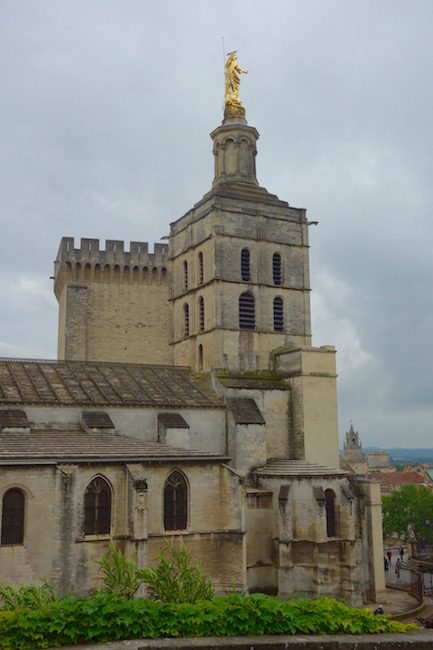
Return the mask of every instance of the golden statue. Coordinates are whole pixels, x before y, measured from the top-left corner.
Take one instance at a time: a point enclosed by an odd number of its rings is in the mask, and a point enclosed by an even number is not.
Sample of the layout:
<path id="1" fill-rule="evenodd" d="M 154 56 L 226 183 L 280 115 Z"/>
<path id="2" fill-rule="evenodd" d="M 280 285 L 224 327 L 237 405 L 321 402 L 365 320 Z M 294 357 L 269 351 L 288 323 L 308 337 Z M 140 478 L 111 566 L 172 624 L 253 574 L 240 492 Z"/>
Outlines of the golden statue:
<path id="1" fill-rule="evenodd" d="M 248 73 L 248 70 L 242 68 L 238 65 L 237 58 L 237 51 L 229 52 L 225 66 L 225 106 L 234 106 L 241 107 L 242 105 L 239 99 L 240 73 Z"/>

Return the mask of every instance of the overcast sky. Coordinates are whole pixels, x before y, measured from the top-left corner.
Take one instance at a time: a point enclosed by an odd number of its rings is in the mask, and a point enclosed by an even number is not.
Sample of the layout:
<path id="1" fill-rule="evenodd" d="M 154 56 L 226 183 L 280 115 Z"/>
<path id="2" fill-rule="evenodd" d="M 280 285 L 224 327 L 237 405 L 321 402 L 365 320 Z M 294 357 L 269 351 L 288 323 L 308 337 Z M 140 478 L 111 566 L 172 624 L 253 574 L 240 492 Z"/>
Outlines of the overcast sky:
<path id="1" fill-rule="evenodd" d="M 333 344 L 338 350 L 340 437 L 352 421 L 365 445 L 433 447 L 433 125 L 433 0 L 263 0 L 259 1 L 152 0 L 0 0 L 0 356 L 56 358 L 57 304 L 52 293 L 53 264 L 61 236 L 106 238 L 155 242 L 168 233 L 168 224 L 182 215 L 210 188 L 214 168 L 209 134 L 222 120 L 223 82 L 222 35 L 226 52 L 237 48 L 239 63 L 251 72 L 242 77 L 241 96 L 249 123 L 259 130 L 257 169 L 259 183 L 294 206 L 307 208 L 308 217 L 321 223 L 310 228 L 313 336 L 314 345 Z"/>

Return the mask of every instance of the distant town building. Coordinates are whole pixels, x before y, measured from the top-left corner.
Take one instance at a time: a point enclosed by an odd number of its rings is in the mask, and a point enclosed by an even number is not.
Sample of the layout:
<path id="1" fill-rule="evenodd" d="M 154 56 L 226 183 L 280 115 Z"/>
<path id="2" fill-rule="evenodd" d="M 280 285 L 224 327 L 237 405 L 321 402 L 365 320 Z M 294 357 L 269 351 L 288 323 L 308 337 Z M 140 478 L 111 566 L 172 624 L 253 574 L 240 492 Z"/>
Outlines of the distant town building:
<path id="1" fill-rule="evenodd" d="M 388 470 L 392 471 L 394 468 L 391 466 L 389 454 L 385 451 L 379 450 L 380 451 L 369 452 L 367 456 L 367 461 L 368 469 L 371 470 L 377 469 L 384 470 Z"/>
<path id="2" fill-rule="evenodd" d="M 379 480 L 381 484 L 381 489 L 382 495 L 391 494 L 393 491 L 401 489 L 402 486 L 407 485 L 424 485 L 429 486 L 430 484 L 427 479 L 416 471 L 403 471 L 399 472 L 395 471 L 390 471 L 388 472 L 370 472 L 368 476 L 373 479 Z"/>

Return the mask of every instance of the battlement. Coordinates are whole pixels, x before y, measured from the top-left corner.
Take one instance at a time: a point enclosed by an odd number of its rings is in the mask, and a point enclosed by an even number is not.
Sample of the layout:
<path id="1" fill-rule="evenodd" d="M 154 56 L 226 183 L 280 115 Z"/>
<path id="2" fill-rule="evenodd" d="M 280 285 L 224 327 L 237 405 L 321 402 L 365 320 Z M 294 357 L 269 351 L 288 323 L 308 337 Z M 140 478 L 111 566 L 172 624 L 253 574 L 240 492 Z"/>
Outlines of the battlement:
<path id="1" fill-rule="evenodd" d="M 138 281 L 153 284 L 166 284 L 168 257 L 168 244 L 162 243 L 154 243 L 154 253 L 149 253 L 149 244 L 145 242 L 130 242 L 130 251 L 125 250 L 125 242 L 121 240 L 106 240 L 105 249 L 101 249 L 99 239 L 87 238 L 81 238 L 80 248 L 75 248 L 75 241 L 73 237 L 63 237 L 54 264 L 54 289 L 57 297 L 65 281 L 69 282 L 110 281 L 114 280 L 131 281 Z"/>
<path id="2" fill-rule="evenodd" d="M 116 264 L 123 265 L 127 264 L 148 265 L 160 266 L 164 264 L 168 256 L 168 244 L 158 243 L 154 243 L 154 253 L 149 253 L 149 246 L 148 242 L 138 242 L 134 241 L 130 242 L 130 251 L 125 251 L 125 242 L 121 240 L 106 240 L 105 245 L 105 250 L 100 248 L 100 243 L 99 239 L 87 238 L 81 238 L 80 243 L 80 248 L 75 248 L 75 241 L 73 237 L 63 237 L 61 241 L 56 260 L 60 262 L 68 260 L 72 262 L 85 262 L 105 264 Z"/>

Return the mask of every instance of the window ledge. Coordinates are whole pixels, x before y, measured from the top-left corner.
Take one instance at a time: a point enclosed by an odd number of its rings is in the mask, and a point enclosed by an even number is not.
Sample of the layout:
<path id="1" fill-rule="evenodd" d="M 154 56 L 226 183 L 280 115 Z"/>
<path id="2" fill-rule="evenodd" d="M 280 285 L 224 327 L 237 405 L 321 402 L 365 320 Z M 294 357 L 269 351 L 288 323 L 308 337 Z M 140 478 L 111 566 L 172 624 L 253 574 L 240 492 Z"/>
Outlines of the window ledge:
<path id="1" fill-rule="evenodd" d="M 93 535 L 85 535 L 77 537 L 76 536 L 75 542 L 77 543 L 90 542 L 111 540 L 113 535 L 109 534 L 95 534 Z"/>

